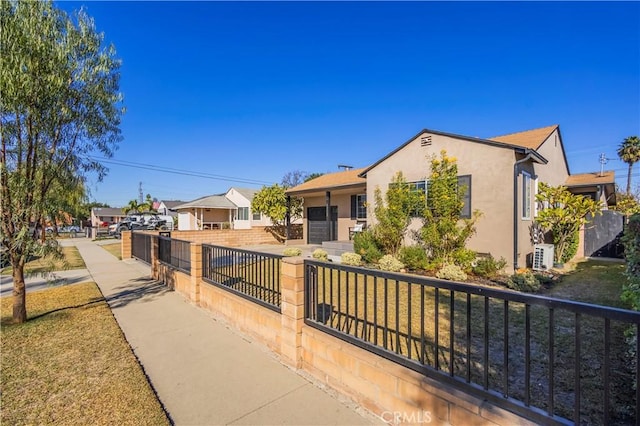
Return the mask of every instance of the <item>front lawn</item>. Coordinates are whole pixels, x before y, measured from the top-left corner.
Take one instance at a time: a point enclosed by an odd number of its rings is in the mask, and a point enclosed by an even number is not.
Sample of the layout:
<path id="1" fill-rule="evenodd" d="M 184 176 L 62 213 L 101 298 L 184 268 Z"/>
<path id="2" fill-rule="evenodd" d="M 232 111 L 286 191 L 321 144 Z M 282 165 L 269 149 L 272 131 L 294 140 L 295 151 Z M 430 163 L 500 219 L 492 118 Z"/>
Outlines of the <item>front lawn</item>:
<path id="1" fill-rule="evenodd" d="M 122 260 L 121 249 L 121 244 L 122 243 L 118 242 L 117 243 L 102 245 L 101 247 L 120 260 Z"/>
<path id="2" fill-rule="evenodd" d="M 48 257 L 35 258 L 25 264 L 25 273 L 34 274 L 55 271 L 74 269 L 84 269 L 86 266 L 78 250 L 75 246 L 71 246 L 62 248 L 63 259 L 56 259 Z M 12 272 L 12 267 L 10 266 L 1 270 L 2 274 L 10 275 Z"/>
<path id="3" fill-rule="evenodd" d="M 27 294 L 29 322 L 19 325 L 10 325 L 12 297 L 0 298 L 2 316 L 1 337 L 2 368 L 0 378 L 2 393 L 2 409 L 0 415 L 0 424 L 14 425 L 29 424 L 54 424 L 77 425 L 100 424 L 137 425 L 168 425 L 169 421 L 100 292 L 94 283 L 82 283 Z"/>

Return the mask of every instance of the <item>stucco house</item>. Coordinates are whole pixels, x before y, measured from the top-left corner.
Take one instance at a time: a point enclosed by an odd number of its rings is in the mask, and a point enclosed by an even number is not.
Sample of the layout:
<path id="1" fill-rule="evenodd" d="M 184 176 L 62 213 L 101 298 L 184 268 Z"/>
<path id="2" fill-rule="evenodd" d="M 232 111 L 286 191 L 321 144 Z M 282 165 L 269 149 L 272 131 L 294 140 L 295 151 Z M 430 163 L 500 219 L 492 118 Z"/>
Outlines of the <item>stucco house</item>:
<path id="1" fill-rule="evenodd" d="M 158 214 L 163 215 L 171 216 L 173 217 L 177 217 L 177 212 L 173 209 L 177 206 L 184 203 L 184 201 L 176 200 L 160 200 L 157 210 Z"/>
<path id="2" fill-rule="evenodd" d="M 217 194 L 204 197 L 174 206 L 173 210 L 178 213 L 178 230 L 237 229 L 248 229 L 258 226 L 268 226 L 272 224 L 269 218 L 251 210 L 251 202 L 258 190 L 232 187 L 225 193 Z"/>
<path id="3" fill-rule="evenodd" d="M 395 174 L 400 171 L 415 189 L 426 192 L 431 159 L 443 150 L 457 159 L 459 180 L 467 189 L 463 214 L 470 215 L 472 211 L 479 210 L 482 214 L 476 225 L 477 232 L 468 243 L 468 247 L 480 253 L 489 253 L 497 258 L 504 257 L 516 268 L 526 266 L 527 257 L 534 250 L 530 236 L 531 228 L 538 211 L 535 195 L 540 181 L 554 186 L 564 185 L 574 192 L 588 195 L 603 202 L 604 206 L 615 202 L 614 173 L 571 175 L 563 146 L 561 133 L 558 124 L 532 130 L 484 139 L 427 129 L 421 131 L 369 167 L 327 176 L 325 183 L 315 179 L 289 190 L 287 194 L 305 196 L 305 208 L 328 206 L 336 209 L 337 223 L 333 232 L 324 214 L 324 221 L 305 220 L 305 236 L 309 242 L 349 239 L 349 228 L 359 220 L 352 215 L 354 194 L 357 211 L 358 200 L 373 200 L 375 188 L 380 188 L 384 192 Z M 375 222 L 370 205 L 364 219 L 370 224 Z M 414 218 L 411 229 L 419 229 L 421 218 Z M 324 231 L 316 230 L 322 226 Z"/>
<path id="4" fill-rule="evenodd" d="M 96 207 L 91 209 L 91 227 L 97 227 L 102 226 L 103 223 L 115 223 L 120 222 L 127 215 L 123 213 L 121 208 L 114 208 Z"/>

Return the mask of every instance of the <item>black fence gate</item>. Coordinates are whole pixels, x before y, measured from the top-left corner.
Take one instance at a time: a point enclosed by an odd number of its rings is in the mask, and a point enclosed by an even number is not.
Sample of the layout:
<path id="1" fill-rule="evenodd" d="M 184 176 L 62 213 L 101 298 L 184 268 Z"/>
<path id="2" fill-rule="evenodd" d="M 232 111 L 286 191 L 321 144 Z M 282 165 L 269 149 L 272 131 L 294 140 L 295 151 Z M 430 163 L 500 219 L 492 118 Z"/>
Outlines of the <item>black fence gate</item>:
<path id="1" fill-rule="evenodd" d="M 585 226 L 584 245 L 585 256 L 590 257 L 624 258 L 624 249 L 620 240 L 624 230 L 624 215 L 618 212 L 610 210 L 604 210 L 602 214 L 590 219 L 590 222 Z"/>

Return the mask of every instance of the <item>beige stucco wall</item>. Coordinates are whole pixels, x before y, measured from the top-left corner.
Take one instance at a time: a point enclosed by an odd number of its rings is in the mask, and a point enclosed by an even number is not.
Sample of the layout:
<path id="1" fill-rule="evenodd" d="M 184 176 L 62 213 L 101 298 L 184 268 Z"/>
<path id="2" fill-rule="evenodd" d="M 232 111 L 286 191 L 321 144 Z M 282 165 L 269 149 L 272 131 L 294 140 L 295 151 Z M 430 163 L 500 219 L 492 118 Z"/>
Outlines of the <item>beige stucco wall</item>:
<path id="1" fill-rule="evenodd" d="M 352 227 L 357 221 L 351 218 L 351 195 L 363 194 L 365 191 L 359 190 L 352 193 L 340 194 L 331 194 L 331 206 L 336 206 L 338 210 L 338 217 L 337 232 L 338 230 L 337 240 L 341 241 L 345 241 L 349 240 L 349 227 Z M 308 239 L 308 222 L 306 218 L 308 207 L 326 207 L 326 200 L 324 196 L 308 197 L 304 196 L 304 213 L 305 217 L 303 221 L 303 233 L 305 243 Z"/>
<path id="2" fill-rule="evenodd" d="M 518 203 L 518 237 L 519 267 L 529 266 L 527 260 L 533 252 L 533 245 L 531 241 L 531 234 L 530 230 L 535 221 L 535 217 L 538 209 L 536 205 L 535 197 L 539 183 L 544 183 L 554 186 L 562 185 L 566 182 L 568 175 L 561 139 L 556 129 L 540 147 L 537 151 L 541 155 L 548 160 L 548 164 L 528 163 L 523 164 L 520 169 L 529 173 L 534 181 L 532 191 L 532 207 L 533 211 L 530 219 L 526 219 L 522 217 L 522 173 L 518 177 L 518 192 L 519 196 Z"/>
<path id="3" fill-rule="evenodd" d="M 384 193 L 395 172 L 402 171 L 407 181 L 416 181 L 425 180 L 430 174 L 430 160 L 433 155 L 440 157 L 440 151 L 444 149 L 448 155 L 457 158 L 459 175 L 471 175 L 471 210 L 479 210 L 482 214 L 476 225 L 477 233 L 469 240 L 468 247 L 480 253 L 490 253 L 497 258 L 504 257 L 511 265 L 513 261 L 513 167 L 516 157 L 514 150 L 431 133 L 432 145 L 425 147 L 421 147 L 421 138 L 427 134 L 421 134 L 403 148 L 368 172 L 367 177 L 367 197 L 370 207 L 368 214 L 371 223 L 375 220 L 372 213 L 375 187 L 379 187 Z M 420 219 L 415 219 L 410 229 L 418 229 L 421 224 Z M 412 244 L 412 240 L 408 238 L 406 244 Z"/>

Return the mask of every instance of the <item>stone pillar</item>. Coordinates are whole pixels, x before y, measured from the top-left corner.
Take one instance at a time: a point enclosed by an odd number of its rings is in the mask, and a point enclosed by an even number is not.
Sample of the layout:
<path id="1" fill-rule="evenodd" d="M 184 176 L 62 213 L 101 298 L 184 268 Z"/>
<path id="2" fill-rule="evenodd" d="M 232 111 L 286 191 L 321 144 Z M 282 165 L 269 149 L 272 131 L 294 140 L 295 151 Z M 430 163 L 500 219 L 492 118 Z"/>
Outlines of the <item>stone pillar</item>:
<path id="1" fill-rule="evenodd" d="M 121 231 L 121 253 L 122 259 L 128 259 L 132 258 L 132 246 L 131 231 Z"/>
<path id="2" fill-rule="evenodd" d="M 202 243 L 196 243 L 192 242 L 190 245 L 190 299 L 194 304 L 199 304 L 200 300 L 200 284 L 202 280 L 203 267 L 202 258 Z"/>
<path id="3" fill-rule="evenodd" d="M 282 335 L 281 338 L 281 353 L 283 361 L 293 367 L 298 368 L 302 367 L 302 328 L 304 321 L 304 259 L 301 257 L 282 258 L 281 289 L 282 298 L 281 309 Z"/>

